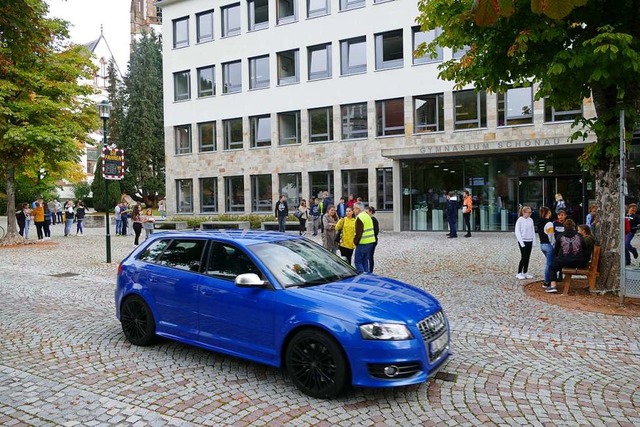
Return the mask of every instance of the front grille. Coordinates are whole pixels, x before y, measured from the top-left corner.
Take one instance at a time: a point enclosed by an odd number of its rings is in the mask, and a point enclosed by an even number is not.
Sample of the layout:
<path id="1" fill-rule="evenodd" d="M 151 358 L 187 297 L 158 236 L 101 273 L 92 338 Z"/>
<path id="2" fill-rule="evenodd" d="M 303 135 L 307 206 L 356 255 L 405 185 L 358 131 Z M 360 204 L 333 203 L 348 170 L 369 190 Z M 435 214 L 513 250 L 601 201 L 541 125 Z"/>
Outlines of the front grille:
<path id="1" fill-rule="evenodd" d="M 445 330 L 447 325 L 446 320 L 444 313 L 441 310 L 424 319 L 416 324 L 419 330 L 425 343 L 428 342 L 437 337 Z"/>
<path id="2" fill-rule="evenodd" d="M 413 376 L 421 371 L 421 367 L 419 363 L 413 362 L 406 363 L 378 364 L 368 364 L 368 368 L 370 375 L 376 378 L 389 379 L 399 379 L 408 378 Z M 392 365 L 398 368 L 398 373 L 394 377 L 390 377 L 384 374 L 384 368 L 390 365 Z"/>

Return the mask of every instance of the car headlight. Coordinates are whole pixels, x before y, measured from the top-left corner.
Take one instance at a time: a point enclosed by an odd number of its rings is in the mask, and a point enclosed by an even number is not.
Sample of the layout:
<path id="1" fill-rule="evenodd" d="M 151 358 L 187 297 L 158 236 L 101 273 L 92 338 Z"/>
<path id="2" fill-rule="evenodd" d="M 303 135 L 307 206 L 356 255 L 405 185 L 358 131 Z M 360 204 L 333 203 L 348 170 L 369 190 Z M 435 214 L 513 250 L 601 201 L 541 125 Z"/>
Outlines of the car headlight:
<path id="1" fill-rule="evenodd" d="M 401 324 L 381 323 L 371 323 L 369 324 L 361 325 L 360 330 L 362 338 L 366 340 L 406 340 L 414 338 L 406 326 Z"/>

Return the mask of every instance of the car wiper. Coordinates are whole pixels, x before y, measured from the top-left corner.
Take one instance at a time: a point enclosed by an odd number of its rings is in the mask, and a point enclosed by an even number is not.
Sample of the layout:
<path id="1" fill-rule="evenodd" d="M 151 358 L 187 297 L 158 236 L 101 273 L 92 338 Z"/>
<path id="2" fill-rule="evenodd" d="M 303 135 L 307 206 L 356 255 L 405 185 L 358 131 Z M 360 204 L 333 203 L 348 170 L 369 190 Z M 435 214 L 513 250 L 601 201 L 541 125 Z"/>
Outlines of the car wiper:
<path id="1" fill-rule="evenodd" d="M 289 284 L 285 286 L 285 288 L 298 287 L 307 287 L 319 285 L 329 283 L 330 281 L 325 278 L 321 278 L 316 280 L 299 283 Z"/>

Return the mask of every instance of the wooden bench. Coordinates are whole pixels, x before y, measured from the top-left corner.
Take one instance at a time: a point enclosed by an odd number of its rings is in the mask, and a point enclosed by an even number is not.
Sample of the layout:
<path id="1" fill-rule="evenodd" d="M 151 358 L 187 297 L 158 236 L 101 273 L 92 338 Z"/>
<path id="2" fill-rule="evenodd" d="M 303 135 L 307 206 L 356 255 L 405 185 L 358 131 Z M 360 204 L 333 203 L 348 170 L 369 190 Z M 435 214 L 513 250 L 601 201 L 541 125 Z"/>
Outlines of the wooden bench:
<path id="1" fill-rule="evenodd" d="M 250 229 L 250 221 L 206 221 L 201 223 L 201 230 L 214 229 Z"/>
<path id="2" fill-rule="evenodd" d="M 178 230 L 187 229 L 188 225 L 187 221 L 163 221 L 159 220 L 154 223 L 154 230 Z"/>
<path id="3" fill-rule="evenodd" d="M 261 223 L 261 230 L 271 230 L 278 231 L 279 227 L 277 221 L 266 221 Z M 299 221 L 287 221 L 285 225 L 285 231 L 299 231 L 300 227 Z"/>
<path id="4" fill-rule="evenodd" d="M 600 253 L 600 245 L 595 245 L 593 249 L 591 260 L 588 266 L 579 268 L 568 267 L 562 268 L 563 279 L 562 283 L 564 295 L 568 295 L 572 277 L 575 275 L 586 276 L 590 292 L 596 292 L 596 281 L 599 275 L 598 269 L 598 265 Z"/>

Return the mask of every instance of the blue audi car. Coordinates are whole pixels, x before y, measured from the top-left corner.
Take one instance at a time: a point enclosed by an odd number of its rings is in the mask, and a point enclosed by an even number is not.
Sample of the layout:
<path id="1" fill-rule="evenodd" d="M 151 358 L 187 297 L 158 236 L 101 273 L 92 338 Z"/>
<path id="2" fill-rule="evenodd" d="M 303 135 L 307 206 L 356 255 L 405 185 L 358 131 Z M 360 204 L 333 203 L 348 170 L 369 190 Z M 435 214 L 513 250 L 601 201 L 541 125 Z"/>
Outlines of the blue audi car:
<path id="1" fill-rule="evenodd" d="M 210 231 L 183 231 L 155 233 L 119 264 L 115 298 L 116 314 L 126 338 L 134 345 L 150 345 L 159 336 L 222 353 L 286 369 L 294 384 L 305 394 L 320 398 L 333 398 L 349 386 L 372 387 L 396 387 L 424 382 L 441 368 L 449 356 L 449 327 L 444 311 L 436 298 L 422 290 L 396 280 L 371 274 L 359 274 L 341 258 L 306 238 L 282 233 L 239 230 L 214 230 Z"/>

